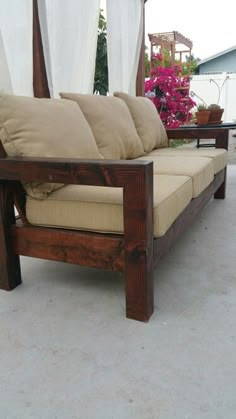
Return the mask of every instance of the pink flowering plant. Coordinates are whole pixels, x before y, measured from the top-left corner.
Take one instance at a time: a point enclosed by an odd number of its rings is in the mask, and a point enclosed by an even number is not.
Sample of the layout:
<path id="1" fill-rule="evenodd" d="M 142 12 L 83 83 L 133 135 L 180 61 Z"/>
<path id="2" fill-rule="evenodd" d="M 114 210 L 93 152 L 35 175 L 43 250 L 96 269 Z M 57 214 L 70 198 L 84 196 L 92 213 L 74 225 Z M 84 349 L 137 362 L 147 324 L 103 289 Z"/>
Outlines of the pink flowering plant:
<path id="1" fill-rule="evenodd" d="M 185 123 L 191 119 L 192 115 L 191 110 L 196 104 L 189 95 L 190 77 L 181 75 L 181 67 L 177 65 L 166 68 L 159 65 L 162 58 L 160 54 L 156 55 L 154 58 L 158 64 L 151 73 L 151 78 L 145 82 L 145 95 L 151 99 L 155 105 L 159 114 L 160 114 L 161 119 L 166 127 L 177 127 L 180 125 Z"/>

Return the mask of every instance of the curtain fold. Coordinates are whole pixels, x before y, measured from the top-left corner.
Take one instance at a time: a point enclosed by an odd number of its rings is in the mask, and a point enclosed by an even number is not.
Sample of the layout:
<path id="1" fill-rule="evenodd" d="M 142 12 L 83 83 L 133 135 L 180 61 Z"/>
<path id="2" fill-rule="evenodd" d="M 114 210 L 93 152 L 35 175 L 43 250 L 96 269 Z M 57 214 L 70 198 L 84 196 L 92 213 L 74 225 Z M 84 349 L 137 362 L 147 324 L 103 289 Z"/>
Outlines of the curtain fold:
<path id="1" fill-rule="evenodd" d="M 12 86 L 9 69 L 8 66 L 6 56 L 4 47 L 1 34 L 1 29 L 0 31 L 0 94 L 1 92 L 8 93 L 13 93 Z"/>
<path id="2" fill-rule="evenodd" d="M 0 28 L 5 55 L 8 69 L 9 69 L 10 80 L 13 92 L 15 94 L 31 96 L 33 95 L 33 67 L 32 44 L 32 0 L 0 0 Z"/>
<path id="3" fill-rule="evenodd" d="M 107 0 L 107 32 L 108 54 L 109 84 L 109 93 L 112 94 L 116 91 L 121 91 L 135 96 L 136 91 L 136 79 L 142 39 L 143 31 L 143 12 L 144 0 Z"/>
<path id="4" fill-rule="evenodd" d="M 48 83 L 51 97 L 57 97 L 60 91 L 88 93 L 92 93 L 94 80 L 97 39 L 97 31 L 99 14 L 100 0 L 40 0 L 38 3 L 38 8 L 42 39 Z"/>

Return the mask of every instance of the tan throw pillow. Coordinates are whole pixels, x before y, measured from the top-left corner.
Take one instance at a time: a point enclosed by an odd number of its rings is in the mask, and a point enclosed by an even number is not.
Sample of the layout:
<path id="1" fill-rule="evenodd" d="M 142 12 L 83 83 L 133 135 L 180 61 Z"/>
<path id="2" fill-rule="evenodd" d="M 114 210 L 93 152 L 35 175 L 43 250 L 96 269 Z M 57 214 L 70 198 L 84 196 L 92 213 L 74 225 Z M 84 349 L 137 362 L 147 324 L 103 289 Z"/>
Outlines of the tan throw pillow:
<path id="1" fill-rule="evenodd" d="M 128 107 L 122 100 L 117 98 L 97 95 L 76 94 L 68 93 L 62 93 L 59 95 L 63 98 L 73 100 L 77 103 L 84 114 L 93 132 L 99 151 L 105 159 L 130 159 L 135 158 L 144 154 L 144 150 L 141 142 L 138 136 L 131 116 Z"/>
<path id="2" fill-rule="evenodd" d="M 166 131 L 158 113 L 154 105 L 149 98 L 141 97 L 134 97 L 122 92 L 115 92 L 114 96 L 121 98 L 127 105 L 129 109 L 135 125 L 138 134 L 142 142 L 145 152 L 149 152 L 154 149 L 159 148 L 168 147 L 168 140 L 167 136 Z"/>
<path id="3" fill-rule="evenodd" d="M 99 153 L 91 130 L 83 114 L 77 105 L 72 101 L 49 99 L 39 99 L 20 96 L 0 95 L 0 138 L 7 154 L 10 156 L 37 157 L 79 158 L 96 159 L 100 159 L 101 155 Z M 28 194 L 37 198 L 44 198 L 53 191 L 63 186 L 59 184 L 45 183 L 33 183 L 25 185 Z"/>

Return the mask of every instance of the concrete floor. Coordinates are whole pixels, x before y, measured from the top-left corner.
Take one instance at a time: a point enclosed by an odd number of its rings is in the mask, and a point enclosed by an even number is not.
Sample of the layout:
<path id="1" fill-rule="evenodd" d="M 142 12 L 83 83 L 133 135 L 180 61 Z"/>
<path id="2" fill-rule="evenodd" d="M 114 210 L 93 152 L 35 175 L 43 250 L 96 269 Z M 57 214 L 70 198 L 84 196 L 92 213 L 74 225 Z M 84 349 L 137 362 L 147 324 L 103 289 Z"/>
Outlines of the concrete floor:
<path id="1" fill-rule="evenodd" d="M 198 218 L 159 266 L 155 274 L 155 312 L 149 323 L 145 324 L 126 319 L 124 313 L 124 281 L 122 275 L 53 262 L 22 258 L 23 284 L 11 293 L 0 291 L 0 419 L 191 419 L 236 419 L 236 264 L 235 260 L 236 238 L 236 166 L 229 166 L 228 195 L 225 201 L 210 201 Z"/>

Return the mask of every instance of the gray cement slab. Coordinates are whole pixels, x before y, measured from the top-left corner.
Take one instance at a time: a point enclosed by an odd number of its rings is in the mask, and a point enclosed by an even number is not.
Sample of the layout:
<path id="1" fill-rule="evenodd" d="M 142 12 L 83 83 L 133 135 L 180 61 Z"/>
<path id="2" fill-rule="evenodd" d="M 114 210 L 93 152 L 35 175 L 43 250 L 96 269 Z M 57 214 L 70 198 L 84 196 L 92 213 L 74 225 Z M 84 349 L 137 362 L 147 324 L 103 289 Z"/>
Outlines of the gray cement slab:
<path id="1" fill-rule="evenodd" d="M 120 274 L 41 260 L 22 258 L 23 285 L 9 293 L 0 290 L 0 419 L 190 419 L 236 419 L 236 264 L 235 260 L 236 238 L 236 166 L 229 166 L 228 191 L 226 201 L 211 201 L 155 271 L 155 312 L 148 324 L 139 323 L 125 318 L 124 297 L 124 277 Z"/>

